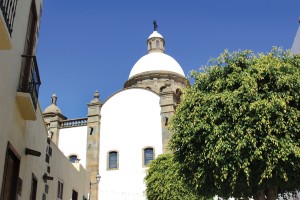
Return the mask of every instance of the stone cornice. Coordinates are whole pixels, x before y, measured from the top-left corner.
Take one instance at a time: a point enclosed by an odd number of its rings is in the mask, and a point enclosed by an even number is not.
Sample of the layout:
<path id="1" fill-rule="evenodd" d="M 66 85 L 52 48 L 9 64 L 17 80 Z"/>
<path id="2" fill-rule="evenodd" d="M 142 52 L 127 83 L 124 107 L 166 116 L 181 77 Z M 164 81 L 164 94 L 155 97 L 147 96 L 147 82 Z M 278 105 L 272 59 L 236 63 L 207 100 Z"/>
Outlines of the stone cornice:
<path id="1" fill-rule="evenodd" d="M 189 84 L 188 80 L 183 76 L 177 73 L 172 72 L 168 71 L 152 71 L 148 72 L 145 72 L 135 75 L 125 82 L 124 87 L 125 88 L 132 87 L 130 86 L 134 85 L 139 82 L 145 80 L 162 79 L 166 79 L 173 80 L 176 82 L 178 82 L 186 86 L 190 85 Z"/>

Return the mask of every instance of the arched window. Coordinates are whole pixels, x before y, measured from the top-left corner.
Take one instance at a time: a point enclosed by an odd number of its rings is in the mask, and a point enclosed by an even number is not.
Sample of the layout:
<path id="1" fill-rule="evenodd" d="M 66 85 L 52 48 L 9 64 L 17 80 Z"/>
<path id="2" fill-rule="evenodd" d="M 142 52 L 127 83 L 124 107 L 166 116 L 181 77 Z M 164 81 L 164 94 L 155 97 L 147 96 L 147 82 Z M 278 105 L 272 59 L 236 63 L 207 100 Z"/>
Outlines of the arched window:
<path id="1" fill-rule="evenodd" d="M 160 88 L 160 92 L 161 92 L 167 87 L 163 86 Z"/>
<path id="2" fill-rule="evenodd" d="M 149 42 L 149 50 L 152 49 L 152 42 Z"/>
<path id="3" fill-rule="evenodd" d="M 159 40 L 156 40 L 156 48 L 159 48 Z"/>
<path id="4" fill-rule="evenodd" d="M 182 92 L 178 87 L 175 92 L 175 96 L 177 103 L 180 103 L 182 94 Z"/>
<path id="5" fill-rule="evenodd" d="M 112 151 L 108 153 L 108 169 L 118 169 L 118 152 L 116 151 Z"/>
<path id="6" fill-rule="evenodd" d="M 143 165 L 145 166 L 149 164 L 148 163 L 154 159 L 154 152 L 153 148 L 149 147 L 147 148 L 145 148 L 143 154 L 143 159 L 144 157 L 143 161 Z"/>
<path id="7" fill-rule="evenodd" d="M 77 163 L 79 159 L 78 159 L 77 155 L 73 154 L 69 156 L 69 161 L 72 163 Z"/>

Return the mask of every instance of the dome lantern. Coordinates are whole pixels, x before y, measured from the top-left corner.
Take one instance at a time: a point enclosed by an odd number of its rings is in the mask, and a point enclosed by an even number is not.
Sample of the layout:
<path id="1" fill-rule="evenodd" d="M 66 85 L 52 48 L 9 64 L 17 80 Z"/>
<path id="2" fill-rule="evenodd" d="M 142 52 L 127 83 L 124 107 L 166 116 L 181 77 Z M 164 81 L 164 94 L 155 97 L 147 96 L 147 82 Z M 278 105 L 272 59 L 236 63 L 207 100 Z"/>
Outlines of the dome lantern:
<path id="1" fill-rule="evenodd" d="M 155 19 L 153 22 L 154 27 L 154 31 L 153 32 L 149 37 L 147 41 L 148 51 L 148 53 L 156 52 L 160 52 L 164 53 L 165 51 L 164 49 L 165 41 L 161 34 L 157 32 L 158 25 L 157 24 Z"/>
<path id="2" fill-rule="evenodd" d="M 51 97 L 51 104 L 44 110 L 43 114 L 54 113 L 58 114 L 62 114 L 60 109 L 58 108 L 57 103 L 57 97 L 54 93 Z"/>
<path id="3" fill-rule="evenodd" d="M 153 33 L 149 36 L 147 41 L 148 47 L 148 53 L 139 59 L 135 64 L 131 70 L 128 80 L 146 73 L 152 73 L 150 74 L 159 73 L 169 73 L 167 74 L 173 73 L 177 74 L 177 75 L 185 77 L 184 71 L 175 59 L 165 53 L 164 49 L 165 41 L 161 34 L 157 32 L 158 25 L 157 24 L 155 19 L 154 22 L 153 20 L 154 29 Z"/>

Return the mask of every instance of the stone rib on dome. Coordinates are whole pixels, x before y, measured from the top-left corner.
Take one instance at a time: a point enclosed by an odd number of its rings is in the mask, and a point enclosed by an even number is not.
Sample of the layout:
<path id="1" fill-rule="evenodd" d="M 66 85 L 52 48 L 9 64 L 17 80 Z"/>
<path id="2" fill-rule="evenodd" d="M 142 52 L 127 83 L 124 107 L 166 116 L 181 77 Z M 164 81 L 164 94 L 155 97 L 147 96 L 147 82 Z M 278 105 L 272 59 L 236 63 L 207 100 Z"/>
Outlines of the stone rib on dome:
<path id="1" fill-rule="evenodd" d="M 175 59 L 168 55 L 164 53 L 157 52 L 153 52 L 146 55 L 139 59 L 133 67 L 130 73 L 129 78 L 129 79 L 134 76 L 141 73 L 145 72 L 154 71 L 168 71 L 177 73 L 183 76 L 185 76 L 185 75 L 181 67 Z"/>

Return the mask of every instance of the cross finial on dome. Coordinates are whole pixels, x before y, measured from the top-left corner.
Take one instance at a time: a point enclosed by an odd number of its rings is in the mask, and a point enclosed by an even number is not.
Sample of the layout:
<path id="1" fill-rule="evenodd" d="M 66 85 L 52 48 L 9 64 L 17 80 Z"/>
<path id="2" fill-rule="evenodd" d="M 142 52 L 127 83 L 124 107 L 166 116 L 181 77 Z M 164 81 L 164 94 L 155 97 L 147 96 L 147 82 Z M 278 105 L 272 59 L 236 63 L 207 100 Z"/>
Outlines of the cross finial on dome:
<path id="1" fill-rule="evenodd" d="M 55 105 L 56 105 L 57 101 L 57 97 L 56 94 L 54 94 L 51 96 L 52 102 L 51 103 Z"/>
<path id="2" fill-rule="evenodd" d="M 157 31 L 158 26 L 156 20 L 154 20 L 153 23 L 154 27 L 154 31 Z"/>

